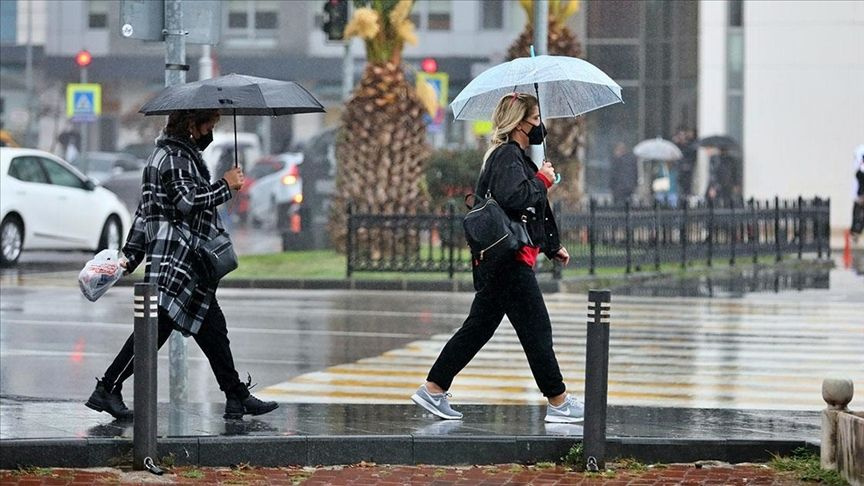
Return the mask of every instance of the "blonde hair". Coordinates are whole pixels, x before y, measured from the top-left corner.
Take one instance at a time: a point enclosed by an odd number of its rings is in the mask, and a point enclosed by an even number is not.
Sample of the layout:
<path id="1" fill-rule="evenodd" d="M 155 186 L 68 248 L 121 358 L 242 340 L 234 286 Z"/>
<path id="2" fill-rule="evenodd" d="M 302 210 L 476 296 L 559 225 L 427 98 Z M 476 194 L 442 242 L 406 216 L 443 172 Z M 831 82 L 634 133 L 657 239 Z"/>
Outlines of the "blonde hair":
<path id="1" fill-rule="evenodd" d="M 493 113 L 492 118 L 493 128 L 490 142 L 490 146 L 483 157 L 483 162 L 482 171 L 488 158 L 495 149 L 509 141 L 510 134 L 518 125 L 523 120 L 528 117 L 534 107 L 538 105 L 537 98 L 529 94 L 513 92 L 503 96 L 499 101 Z"/>

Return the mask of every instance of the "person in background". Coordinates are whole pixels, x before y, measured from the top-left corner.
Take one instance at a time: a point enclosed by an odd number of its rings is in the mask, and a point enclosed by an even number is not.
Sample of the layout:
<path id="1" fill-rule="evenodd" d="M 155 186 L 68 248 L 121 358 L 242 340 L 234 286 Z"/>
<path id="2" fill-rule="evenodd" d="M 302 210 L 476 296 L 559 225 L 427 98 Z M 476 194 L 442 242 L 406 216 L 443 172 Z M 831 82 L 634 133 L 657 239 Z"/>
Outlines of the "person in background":
<path id="1" fill-rule="evenodd" d="M 411 397 L 414 402 L 429 412 L 443 419 L 461 419 L 463 414 L 450 408 L 448 391 L 454 378 L 492 337 L 506 314 L 513 326 L 526 355 L 536 383 L 548 402 L 545 421 L 556 423 L 580 422 L 583 415 L 583 405 L 567 392 L 553 348 L 551 322 L 533 268 L 540 251 L 565 265 L 571 260 L 567 250 L 560 244 L 557 227 L 547 196 L 555 178 L 555 170 L 548 160 L 538 169 L 526 152 L 529 146 L 541 144 L 546 134 L 540 119 L 537 98 L 523 93 L 512 93 L 502 97 L 493 113 L 493 133 L 491 145 L 484 158 L 475 193 L 484 194 L 489 190 L 499 204 L 511 218 L 524 220 L 533 245 L 521 247 L 512 259 L 495 262 L 474 260 L 474 273 L 476 293 L 468 316 L 459 330 L 450 338 L 427 375 L 427 380 Z"/>
<path id="2" fill-rule="evenodd" d="M 628 145 L 623 142 L 617 142 L 614 147 L 610 168 L 610 188 L 614 203 L 623 205 L 626 201 L 630 201 L 637 186 L 638 182 L 638 170 L 637 159 Z"/>
<path id="3" fill-rule="evenodd" d="M 855 189 L 853 206 L 852 223 L 850 231 L 854 243 L 857 244 L 864 228 L 864 144 L 856 149 L 856 160 L 855 183 L 857 186 Z"/>

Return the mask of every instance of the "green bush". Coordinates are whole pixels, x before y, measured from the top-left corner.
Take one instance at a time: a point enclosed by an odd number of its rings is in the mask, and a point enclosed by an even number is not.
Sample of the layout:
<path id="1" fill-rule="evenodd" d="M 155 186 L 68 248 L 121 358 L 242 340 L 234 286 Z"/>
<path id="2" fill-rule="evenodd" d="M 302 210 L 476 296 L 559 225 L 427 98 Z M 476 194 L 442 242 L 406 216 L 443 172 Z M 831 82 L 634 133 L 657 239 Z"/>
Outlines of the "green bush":
<path id="1" fill-rule="evenodd" d="M 459 205 L 463 204 L 463 199 L 466 194 L 473 192 L 474 186 L 482 164 L 483 150 L 467 149 L 461 150 L 441 149 L 433 152 L 428 161 L 425 176 L 431 207 L 436 209 L 443 207 L 451 201 Z"/>

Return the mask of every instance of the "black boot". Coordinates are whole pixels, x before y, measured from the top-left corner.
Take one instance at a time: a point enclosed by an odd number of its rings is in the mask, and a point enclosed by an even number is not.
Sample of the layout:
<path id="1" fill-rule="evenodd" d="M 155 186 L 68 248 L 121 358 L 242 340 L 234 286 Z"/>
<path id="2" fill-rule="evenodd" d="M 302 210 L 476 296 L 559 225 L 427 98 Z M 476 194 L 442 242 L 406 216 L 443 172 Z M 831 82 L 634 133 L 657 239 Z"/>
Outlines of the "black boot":
<path id="1" fill-rule="evenodd" d="M 118 420 L 131 420 L 133 417 L 133 411 L 128 408 L 123 401 L 121 391 L 123 386 L 119 384 L 114 386 L 110 391 L 103 381 L 97 379 L 97 384 L 93 392 L 85 404 L 88 407 L 99 412 L 105 411 Z"/>
<path id="2" fill-rule="evenodd" d="M 226 419 L 242 419 L 243 415 L 251 415 L 255 416 L 265 414 L 278 408 L 278 404 L 272 401 L 268 402 L 263 401 L 250 394 L 248 390 L 256 385 L 251 385 L 251 375 L 247 383 L 239 383 L 235 389 L 230 392 L 226 393 L 226 401 L 225 412 L 223 416 Z"/>

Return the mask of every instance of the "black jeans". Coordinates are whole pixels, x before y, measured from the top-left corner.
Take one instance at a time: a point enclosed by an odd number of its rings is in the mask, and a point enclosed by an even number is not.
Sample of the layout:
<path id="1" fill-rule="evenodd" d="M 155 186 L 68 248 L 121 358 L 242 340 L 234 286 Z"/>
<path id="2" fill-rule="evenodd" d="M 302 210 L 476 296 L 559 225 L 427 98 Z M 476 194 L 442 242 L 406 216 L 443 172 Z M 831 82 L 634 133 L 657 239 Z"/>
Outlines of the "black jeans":
<path id="1" fill-rule="evenodd" d="M 853 204 L 853 213 L 852 220 L 851 233 L 856 235 L 861 234 L 864 229 L 864 206 L 856 201 Z"/>
<path id="2" fill-rule="evenodd" d="M 503 262 L 488 274 L 480 276 L 479 289 L 475 296 L 468 316 L 461 327 L 446 344 L 426 378 L 445 390 L 449 389 L 455 376 L 464 368 L 493 335 L 505 314 L 513 325 L 527 358 L 536 383 L 545 397 L 554 397 L 566 391 L 553 348 L 552 332 L 549 316 L 533 270 L 528 265 L 515 261 Z"/>
<path id="3" fill-rule="evenodd" d="M 234 364 L 227 332 L 227 325 L 223 312 L 214 297 L 198 334 L 192 335 L 207 358 L 221 390 L 228 395 L 236 395 L 242 398 L 248 397 L 248 392 L 240 380 Z M 134 366 L 134 332 L 128 339 L 104 374 L 103 383 L 110 389 L 123 383 L 127 378 L 133 374 Z M 174 324 L 163 309 L 159 307 L 158 314 L 158 348 L 162 347 L 174 329 Z"/>

